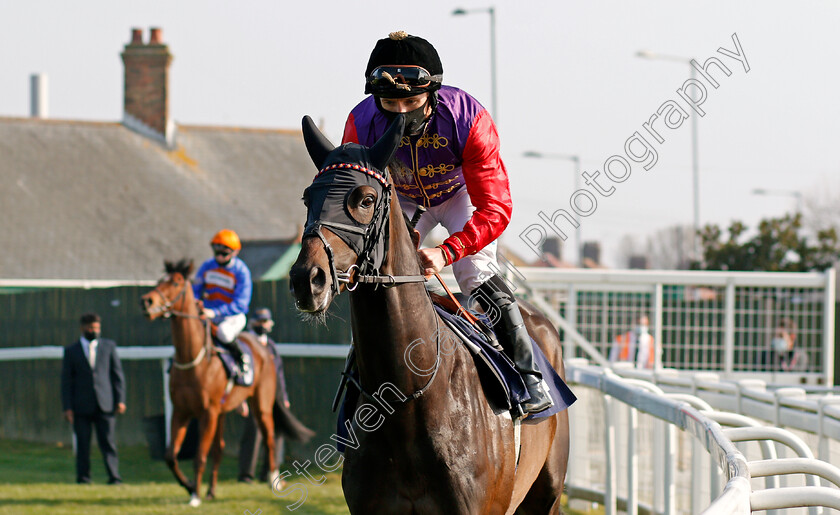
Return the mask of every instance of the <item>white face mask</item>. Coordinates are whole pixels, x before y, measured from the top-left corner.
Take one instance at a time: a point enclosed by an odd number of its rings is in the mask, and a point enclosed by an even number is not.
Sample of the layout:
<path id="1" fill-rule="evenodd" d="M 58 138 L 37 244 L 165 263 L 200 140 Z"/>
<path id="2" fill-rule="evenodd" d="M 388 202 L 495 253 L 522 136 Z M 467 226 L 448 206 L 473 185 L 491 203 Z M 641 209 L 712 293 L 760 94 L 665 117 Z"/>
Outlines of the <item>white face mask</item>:
<path id="1" fill-rule="evenodd" d="M 777 352 L 785 352 L 788 348 L 788 342 L 785 338 L 781 337 L 776 337 L 772 339 L 771 344 L 773 348 Z"/>

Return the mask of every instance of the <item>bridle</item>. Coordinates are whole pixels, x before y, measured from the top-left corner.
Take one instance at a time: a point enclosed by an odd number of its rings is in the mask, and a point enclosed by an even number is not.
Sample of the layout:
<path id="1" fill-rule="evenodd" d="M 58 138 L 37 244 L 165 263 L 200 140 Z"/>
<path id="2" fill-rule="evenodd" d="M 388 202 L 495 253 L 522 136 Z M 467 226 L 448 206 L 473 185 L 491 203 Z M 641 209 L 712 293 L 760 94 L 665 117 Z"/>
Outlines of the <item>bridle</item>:
<path id="1" fill-rule="evenodd" d="M 174 305 L 180 301 L 184 297 L 188 283 L 185 281 L 179 293 L 172 299 L 168 299 L 161 290 L 160 287 L 163 281 L 162 279 L 157 285 L 153 291 L 163 300 L 163 304 L 160 306 L 156 306 L 148 310 L 149 314 L 160 314 L 165 318 L 169 318 L 173 316 L 187 318 L 200 318 L 197 316 L 183 312 L 174 310 Z"/>
<path id="2" fill-rule="evenodd" d="M 361 284 L 372 284 L 376 287 L 390 288 L 401 284 L 425 282 L 426 278 L 422 275 L 397 276 L 388 274 L 381 274 L 379 270 L 387 256 L 389 245 L 387 230 L 390 213 L 390 204 L 392 187 L 385 175 L 355 164 L 339 163 L 325 167 L 316 174 L 316 178 L 325 172 L 340 169 L 356 171 L 374 178 L 382 187 L 380 196 L 371 221 L 363 227 L 355 227 L 333 220 L 318 219 L 306 226 L 303 233 L 304 237 L 309 236 L 317 236 L 322 243 L 328 259 L 332 282 L 331 289 L 334 297 L 340 293 L 339 283 L 347 284 L 347 291 L 353 291 Z M 321 231 L 324 226 L 343 239 L 361 239 L 362 250 L 358 253 L 356 262 L 343 271 L 336 270 L 333 250 Z M 374 257 L 376 246 L 381 238 L 384 238 L 384 250 L 377 264 Z"/>
<path id="3" fill-rule="evenodd" d="M 332 292 L 335 297 L 340 293 L 339 283 L 347 284 L 346 289 L 351 292 L 357 289 L 359 284 L 373 284 L 375 289 L 379 287 L 390 288 L 403 284 L 426 282 L 424 275 L 413 275 L 397 276 L 389 274 L 383 274 L 379 271 L 386 259 L 389 248 L 388 226 L 392 188 L 386 174 L 382 174 L 359 165 L 340 163 L 325 167 L 316 174 L 316 178 L 326 171 L 338 169 L 354 170 L 374 178 L 382 188 L 370 222 L 362 227 L 355 227 L 339 221 L 319 218 L 310 223 L 304 230 L 303 236 L 317 236 L 322 243 L 328 259 L 332 283 Z M 357 240 L 361 237 L 361 251 L 357 255 L 357 261 L 342 272 L 336 269 L 333 249 L 321 231 L 324 226 L 343 240 L 350 239 L 358 244 Z M 425 385 L 401 401 L 404 404 L 423 396 L 431 386 L 440 367 L 441 351 L 440 319 L 436 315 L 436 354 L 434 369 Z M 370 400 L 375 398 L 363 388 L 359 380 L 350 373 L 351 363 L 347 362 L 348 368 L 342 374 L 343 378 L 339 387 L 339 396 L 348 380 L 358 389 L 361 395 Z M 382 254 L 375 257 L 380 238 L 384 238 Z M 418 211 L 417 216 L 423 212 Z"/>
<path id="4" fill-rule="evenodd" d="M 182 287 L 176 296 L 171 300 L 166 297 L 159 287 L 163 281 L 159 282 L 153 291 L 163 300 L 162 306 L 156 306 L 148 310 L 149 314 L 160 314 L 165 318 L 176 317 L 201 320 L 205 330 L 205 335 L 204 344 L 195 359 L 187 363 L 179 363 L 173 358 L 172 366 L 179 370 L 187 370 L 193 368 L 198 365 L 207 354 L 209 342 L 210 323 L 199 316 L 187 313 L 183 311 L 177 311 L 173 308 L 184 297 L 189 286 L 189 282 L 184 280 Z"/>

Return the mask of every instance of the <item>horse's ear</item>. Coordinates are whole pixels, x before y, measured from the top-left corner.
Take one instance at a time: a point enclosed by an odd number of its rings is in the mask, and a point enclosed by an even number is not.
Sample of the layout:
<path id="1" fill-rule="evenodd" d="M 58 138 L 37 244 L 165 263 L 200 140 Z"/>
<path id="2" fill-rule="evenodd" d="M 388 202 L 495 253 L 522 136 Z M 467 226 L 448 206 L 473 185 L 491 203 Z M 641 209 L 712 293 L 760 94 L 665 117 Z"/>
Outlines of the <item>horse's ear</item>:
<path id="1" fill-rule="evenodd" d="M 187 261 L 187 266 L 185 278 L 188 279 L 192 276 L 195 269 L 195 265 L 193 260 L 189 259 L 188 263 Z"/>
<path id="2" fill-rule="evenodd" d="M 320 170 L 325 162 L 327 156 L 335 147 L 321 132 L 310 117 L 308 115 L 303 117 L 302 124 L 303 134 L 306 147 L 311 158 L 316 167 Z"/>
<path id="3" fill-rule="evenodd" d="M 175 266 L 173 262 L 166 260 L 164 262 L 164 269 L 165 273 L 170 274 L 173 272 L 174 266 Z"/>
<path id="4" fill-rule="evenodd" d="M 399 144 L 402 137 L 405 123 L 405 115 L 399 114 L 390 125 L 385 134 L 370 148 L 369 152 L 371 163 L 376 170 L 383 171 L 392 158 Z"/>

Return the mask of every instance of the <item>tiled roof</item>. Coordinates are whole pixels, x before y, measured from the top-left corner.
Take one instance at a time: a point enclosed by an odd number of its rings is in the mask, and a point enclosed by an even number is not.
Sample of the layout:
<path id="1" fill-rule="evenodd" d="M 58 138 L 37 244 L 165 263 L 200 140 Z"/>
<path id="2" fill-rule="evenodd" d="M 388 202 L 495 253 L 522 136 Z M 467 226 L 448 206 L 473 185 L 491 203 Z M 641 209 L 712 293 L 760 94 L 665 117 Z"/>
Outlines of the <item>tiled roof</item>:
<path id="1" fill-rule="evenodd" d="M 233 228 L 243 240 L 293 240 L 304 220 L 305 211 L 299 199 L 315 172 L 298 131 L 178 126 L 177 148 L 172 151 L 116 123 L 0 118 L 0 278 L 93 279 L 149 279 L 161 276 L 163 259 L 193 258 L 198 261 L 210 257 L 209 240 L 219 228 Z"/>

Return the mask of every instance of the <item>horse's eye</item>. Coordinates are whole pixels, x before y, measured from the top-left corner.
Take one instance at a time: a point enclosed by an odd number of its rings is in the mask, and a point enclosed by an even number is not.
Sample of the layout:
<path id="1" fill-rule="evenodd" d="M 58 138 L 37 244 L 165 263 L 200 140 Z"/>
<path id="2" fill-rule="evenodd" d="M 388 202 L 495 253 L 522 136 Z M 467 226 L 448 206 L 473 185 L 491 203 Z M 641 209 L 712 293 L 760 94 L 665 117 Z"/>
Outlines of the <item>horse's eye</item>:
<path id="1" fill-rule="evenodd" d="M 360 205 L 360 207 L 364 208 L 366 209 L 371 207 L 374 203 L 375 199 L 373 195 L 366 195 L 362 201 Z"/>

